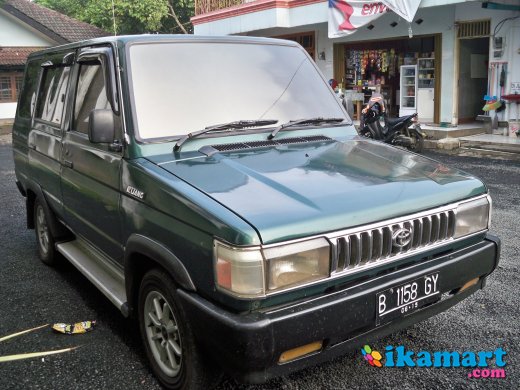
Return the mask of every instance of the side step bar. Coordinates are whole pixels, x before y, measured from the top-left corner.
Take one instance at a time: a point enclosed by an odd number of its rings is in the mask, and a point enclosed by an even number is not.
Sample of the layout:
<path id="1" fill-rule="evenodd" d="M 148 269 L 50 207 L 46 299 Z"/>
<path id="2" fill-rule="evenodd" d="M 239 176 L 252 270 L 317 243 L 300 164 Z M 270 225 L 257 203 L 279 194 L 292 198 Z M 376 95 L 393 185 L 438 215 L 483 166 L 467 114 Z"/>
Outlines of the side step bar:
<path id="1" fill-rule="evenodd" d="M 123 273 L 118 269 L 105 257 L 87 243 L 79 239 L 75 240 L 56 244 L 57 250 L 68 260 L 88 279 L 127 317 L 128 312 L 128 307 Z"/>

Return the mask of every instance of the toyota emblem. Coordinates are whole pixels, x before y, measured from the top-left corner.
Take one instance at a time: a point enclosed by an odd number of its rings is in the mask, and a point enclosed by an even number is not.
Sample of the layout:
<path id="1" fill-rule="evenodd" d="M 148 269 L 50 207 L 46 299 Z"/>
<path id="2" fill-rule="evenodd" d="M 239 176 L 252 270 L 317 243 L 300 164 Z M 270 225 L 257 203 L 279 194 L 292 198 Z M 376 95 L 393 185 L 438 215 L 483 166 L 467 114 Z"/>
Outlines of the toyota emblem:
<path id="1" fill-rule="evenodd" d="M 400 228 L 396 230 L 395 230 L 392 236 L 392 243 L 394 247 L 398 248 L 402 248 L 409 244 L 412 238 L 412 234 L 410 229 L 404 228 Z"/>

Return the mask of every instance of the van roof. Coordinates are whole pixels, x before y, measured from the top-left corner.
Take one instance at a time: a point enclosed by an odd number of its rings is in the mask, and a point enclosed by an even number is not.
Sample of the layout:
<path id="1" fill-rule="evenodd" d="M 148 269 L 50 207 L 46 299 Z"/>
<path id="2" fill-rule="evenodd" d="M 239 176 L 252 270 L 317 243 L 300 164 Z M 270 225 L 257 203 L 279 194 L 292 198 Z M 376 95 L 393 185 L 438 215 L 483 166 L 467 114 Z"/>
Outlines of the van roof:
<path id="1" fill-rule="evenodd" d="M 84 47 L 106 44 L 116 45 L 118 46 L 136 42 L 208 42 L 221 43 L 226 42 L 231 43 L 272 44 L 290 46 L 299 46 L 296 42 L 286 40 L 271 38 L 240 36 L 203 36 L 188 34 L 143 34 L 141 35 L 133 35 L 111 36 L 102 37 L 51 47 L 32 53 L 29 57 L 29 59 L 68 50 Z"/>

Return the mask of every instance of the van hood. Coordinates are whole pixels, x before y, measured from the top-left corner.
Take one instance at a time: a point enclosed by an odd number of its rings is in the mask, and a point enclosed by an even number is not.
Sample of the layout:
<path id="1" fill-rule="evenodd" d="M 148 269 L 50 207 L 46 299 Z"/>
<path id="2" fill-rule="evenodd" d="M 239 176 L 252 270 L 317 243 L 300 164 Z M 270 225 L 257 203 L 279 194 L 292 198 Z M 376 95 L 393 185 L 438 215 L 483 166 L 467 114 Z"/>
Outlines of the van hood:
<path id="1" fill-rule="evenodd" d="M 216 153 L 212 155 L 166 162 L 159 157 L 148 159 L 206 194 L 241 217 L 257 230 L 264 244 L 340 230 L 356 226 L 414 213 L 485 193 L 486 189 L 481 181 L 463 172 L 449 168 L 436 161 L 380 143 L 356 137 L 342 142 L 334 141 L 299 144 Z"/>

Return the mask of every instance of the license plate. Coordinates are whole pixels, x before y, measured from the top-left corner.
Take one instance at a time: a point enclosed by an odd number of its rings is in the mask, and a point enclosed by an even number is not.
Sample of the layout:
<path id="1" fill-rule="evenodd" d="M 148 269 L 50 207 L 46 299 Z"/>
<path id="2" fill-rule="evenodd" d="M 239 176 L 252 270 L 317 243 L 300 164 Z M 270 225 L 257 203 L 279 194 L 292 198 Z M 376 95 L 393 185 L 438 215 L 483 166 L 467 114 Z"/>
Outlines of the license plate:
<path id="1" fill-rule="evenodd" d="M 425 305 L 433 302 L 440 298 L 439 281 L 439 273 L 434 273 L 422 277 L 402 285 L 396 286 L 376 294 L 376 324 L 379 325 L 390 321 L 396 318 L 407 315 Z"/>

